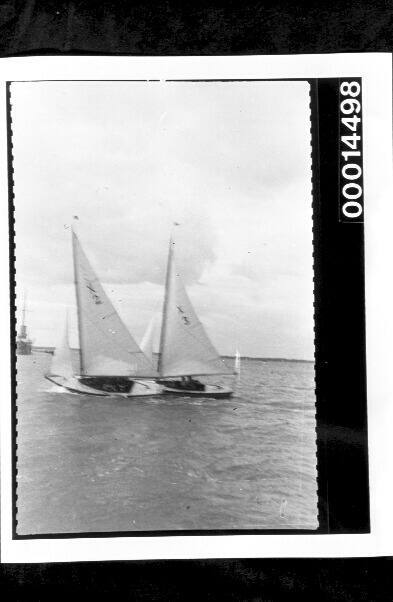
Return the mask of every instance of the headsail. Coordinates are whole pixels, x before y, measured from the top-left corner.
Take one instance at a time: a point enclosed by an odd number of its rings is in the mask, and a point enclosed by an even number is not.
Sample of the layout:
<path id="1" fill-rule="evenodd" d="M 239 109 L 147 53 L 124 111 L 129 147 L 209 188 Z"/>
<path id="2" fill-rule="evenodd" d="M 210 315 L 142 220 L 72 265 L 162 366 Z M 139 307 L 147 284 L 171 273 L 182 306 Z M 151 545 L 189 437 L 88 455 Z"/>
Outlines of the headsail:
<path id="1" fill-rule="evenodd" d="M 81 375 L 101 376 L 127 376 L 150 377 L 158 376 L 156 371 L 138 346 L 122 321 L 105 292 L 86 256 L 74 231 L 72 232 L 73 244 L 74 270 L 78 312 L 78 319 L 80 346 Z"/>
<path id="2" fill-rule="evenodd" d="M 68 324 L 68 313 L 66 317 L 64 330 L 61 341 L 58 347 L 56 347 L 52 360 L 50 372 L 51 375 L 62 376 L 66 378 L 72 377 L 74 373 L 72 362 L 71 350 L 69 345 Z"/>
<path id="3" fill-rule="evenodd" d="M 174 257 L 174 244 L 171 239 L 169 251 L 162 327 L 161 334 L 159 364 L 159 372 L 162 377 L 189 375 L 233 374 L 220 357 L 208 337 L 202 324 L 199 320 L 188 296 L 180 276 L 175 268 Z"/>
<path id="4" fill-rule="evenodd" d="M 157 316 L 158 315 L 154 314 L 149 323 L 142 340 L 140 345 L 141 349 L 145 355 L 150 361 L 154 366 L 154 346 L 156 330 Z"/>
<path id="5" fill-rule="evenodd" d="M 240 376 L 241 368 L 241 356 L 239 351 L 237 348 L 235 355 L 235 373 L 239 376 Z"/>

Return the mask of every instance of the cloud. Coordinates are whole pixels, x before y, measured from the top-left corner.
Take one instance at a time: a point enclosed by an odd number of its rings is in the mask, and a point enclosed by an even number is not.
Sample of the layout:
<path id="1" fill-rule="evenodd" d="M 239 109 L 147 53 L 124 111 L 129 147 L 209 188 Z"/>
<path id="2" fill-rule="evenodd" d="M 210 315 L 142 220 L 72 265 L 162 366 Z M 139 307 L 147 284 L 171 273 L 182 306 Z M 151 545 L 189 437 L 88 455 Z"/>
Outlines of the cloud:
<path id="1" fill-rule="evenodd" d="M 216 237 L 208 217 L 196 214 L 188 214 L 186 219 L 181 221 L 181 225 L 174 228 L 165 209 L 157 207 L 154 213 L 154 220 L 150 216 L 150 208 L 146 213 L 140 212 L 136 215 L 117 221 L 95 223 L 86 239 L 95 263 L 98 267 L 104 281 L 114 283 L 128 283 L 147 282 L 163 284 L 165 279 L 170 232 L 174 232 L 176 263 L 178 270 L 187 284 L 199 281 L 206 267 L 215 260 L 214 247 Z M 105 239 L 105 244 L 96 244 Z"/>
<path id="2" fill-rule="evenodd" d="M 175 220 L 182 225 L 175 228 L 177 266 L 214 341 L 225 354 L 232 350 L 234 337 L 240 340 L 245 353 L 308 356 L 313 337 L 310 319 L 312 300 L 312 257 L 309 86 L 304 82 L 278 82 L 182 84 L 115 82 L 12 83 L 12 102 L 16 224 L 17 279 L 21 287 L 29 288 L 36 300 L 34 329 L 49 336 L 47 316 L 52 320 L 65 298 L 73 299 L 73 273 L 69 223 L 73 215 L 78 215 L 81 243 L 102 281 L 116 301 L 120 290 L 119 311 L 124 311 L 133 333 L 141 333 L 153 308 L 150 301 L 162 298 L 170 231 Z M 39 303 L 43 313 L 39 319 Z"/>

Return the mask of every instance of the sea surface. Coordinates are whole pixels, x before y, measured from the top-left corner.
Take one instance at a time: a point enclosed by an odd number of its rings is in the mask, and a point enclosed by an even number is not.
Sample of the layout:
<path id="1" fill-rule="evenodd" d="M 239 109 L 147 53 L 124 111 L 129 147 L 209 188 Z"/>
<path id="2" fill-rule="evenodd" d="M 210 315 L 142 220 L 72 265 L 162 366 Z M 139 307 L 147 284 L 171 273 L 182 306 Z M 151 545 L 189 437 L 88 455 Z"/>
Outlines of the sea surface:
<path id="1" fill-rule="evenodd" d="M 293 529 L 317 529 L 317 504 L 314 369 L 313 363 L 243 359 L 241 375 L 234 398 L 221 400 L 172 397 L 124 399 L 108 399 L 68 393 L 43 378 L 52 357 L 44 353 L 34 353 L 30 356 L 18 356 L 17 419 L 17 531 L 20 535 L 57 533 L 170 530 Z M 236 379 L 218 377 L 209 381 L 231 383 Z"/>

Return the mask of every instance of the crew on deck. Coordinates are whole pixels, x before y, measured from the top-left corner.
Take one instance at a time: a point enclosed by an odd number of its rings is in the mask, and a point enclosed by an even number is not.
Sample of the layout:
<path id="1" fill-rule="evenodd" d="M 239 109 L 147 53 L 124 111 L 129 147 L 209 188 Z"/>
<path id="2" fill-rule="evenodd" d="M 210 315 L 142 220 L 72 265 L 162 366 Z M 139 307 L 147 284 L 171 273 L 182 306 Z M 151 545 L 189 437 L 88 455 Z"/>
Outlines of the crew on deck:
<path id="1" fill-rule="evenodd" d="M 181 377 L 181 388 L 188 390 L 195 390 L 202 391 L 205 389 L 205 385 L 190 376 L 185 376 L 187 377 Z"/>

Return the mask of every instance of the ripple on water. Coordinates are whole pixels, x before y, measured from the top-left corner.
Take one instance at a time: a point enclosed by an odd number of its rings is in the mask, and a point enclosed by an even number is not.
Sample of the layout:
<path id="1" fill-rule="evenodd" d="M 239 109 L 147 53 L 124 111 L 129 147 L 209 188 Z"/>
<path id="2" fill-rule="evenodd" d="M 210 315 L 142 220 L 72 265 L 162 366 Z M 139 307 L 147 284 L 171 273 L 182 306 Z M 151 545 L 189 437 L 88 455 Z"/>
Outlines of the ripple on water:
<path id="1" fill-rule="evenodd" d="M 314 377 L 312 364 L 243 360 L 241 378 L 234 397 L 228 400 L 159 397 L 134 400 L 94 398 L 72 394 L 54 386 L 47 386 L 43 377 L 51 357 L 40 354 L 32 363 L 29 356 L 18 357 L 18 530 L 20 534 L 57 532 L 188 529 L 247 529 L 317 528 L 317 512 Z"/>

